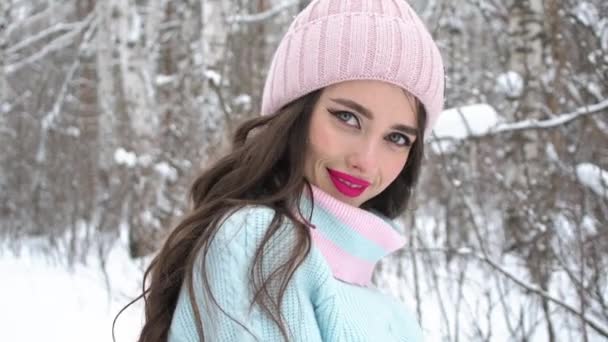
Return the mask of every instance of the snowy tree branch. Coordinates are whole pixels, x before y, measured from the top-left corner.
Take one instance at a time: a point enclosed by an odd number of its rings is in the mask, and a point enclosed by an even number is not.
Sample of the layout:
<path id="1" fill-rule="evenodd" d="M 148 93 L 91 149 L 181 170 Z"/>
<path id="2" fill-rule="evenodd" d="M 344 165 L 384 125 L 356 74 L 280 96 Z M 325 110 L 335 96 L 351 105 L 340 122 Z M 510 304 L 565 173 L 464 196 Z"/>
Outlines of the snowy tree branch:
<path id="1" fill-rule="evenodd" d="M 582 319 L 587 324 L 597 332 L 605 337 L 608 337 L 608 327 L 602 326 L 586 316 L 581 312 L 579 312 L 576 308 L 565 302 L 559 299 L 554 297 L 547 292 L 533 285 L 527 283 L 513 275 L 491 259 L 487 257 L 476 255 L 477 258 L 483 261 L 512 281 L 517 284 L 517 285 L 550 301 Z"/>
<path id="2" fill-rule="evenodd" d="M 7 48 L 6 53 L 11 54 L 16 53 L 16 52 L 49 36 L 58 32 L 65 31 L 69 31 L 78 30 L 82 28 L 83 21 L 77 21 L 79 22 L 67 23 L 59 23 L 52 27 L 46 29 L 12 46 Z"/>
<path id="3" fill-rule="evenodd" d="M 447 248 L 419 248 L 410 250 L 411 253 L 420 252 L 444 252 L 461 256 L 468 256 L 473 257 L 485 263 L 513 282 L 527 291 L 540 296 L 546 299 L 573 314 L 579 317 L 587 324 L 597 332 L 603 336 L 608 338 L 608 327 L 602 326 L 580 312 L 574 307 L 532 284 L 530 284 L 514 275 L 489 257 L 475 252 L 469 248 L 461 248 L 457 249 Z"/>
<path id="4" fill-rule="evenodd" d="M 472 131 L 469 124 L 472 119 L 467 113 L 458 112 L 461 116 L 462 121 L 459 125 L 463 125 L 467 128 L 465 133 L 455 136 L 447 135 L 438 137 L 435 131 L 435 135 L 430 141 L 434 142 L 445 141 L 454 141 L 488 137 L 504 133 L 508 133 L 518 131 L 555 128 L 568 123 L 572 121 L 600 113 L 608 108 L 608 98 L 596 104 L 586 106 L 580 108 L 573 112 L 569 113 L 556 114 L 553 118 L 545 120 L 523 120 L 518 122 L 508 123 L 498 123 L 493 126 L 479 128 Z M 490 115 L 484 113 L 485 116 Z"/>
<path id="5" fill-rule="evenodd" d="M 80 54 L 82 50 L 82 45 L 90 40 L 95 30 L 95 26 L 93 23 L 85 33 L 81 45 L 69 70 L 55 102 L 51 110 L 42 118 L 41 125 L 41 136 L 36 157 L 36 159 L 39 163 L 45 159 L 45 151 L 46 139 L 48 135 L 48 131 L 52 126 L 61 111 L 62 106 L 67 93 L 70 82 L 71 82 L 76 71 L 80 65 Z"/>
<path id="6" fill-rule="evenodd" d="M 532 129 L 544 129 L 556 127 L 577 119 L 590 115 L 595 114 L 603 110 L 608 109 L 608 99 L 599 103 L 583 107 L 571 113 L 559 114 L 554 118 L 545 120 L 524 120 L 519 122 L 506 124 L 500 124 L 490 130 L 489 134 L 518 131 Z"/>
<path id="7" fill-rule="evenodd" d="M 27 65 L 35 62 L 41 59 L 50 53 L 60 50 L 73 43 L 74 37 L 81 33 L 81 31 L 87 28 L 94 18 L 94 11 L 86 19 L 77 24 L 78 28 L 75 28 L 67 33 L 56 38 L 37 52 L 30 56 L 12 64 L 5 65 L 4 69 L 5 73 L 10 74 L 15 72 Z"/>
<path id="8" fill-rule="evenodd" d="M 70 2 L 66 1 L 60 2 L 54 2 L 48 6 L 48 7 L 41 11 L 25 18 L 22 20 L 16 21 L 8 26 L 6 29 L 6 34 L 10 35 L 20 27 L 25 27 L 42 19 L 54 16 L 61 12 L 70 6 Z M 15 6 L 15 4 L 12 5 Z"/>
<path id="9" fill-rule="evenodd" d="M 288 1 L 285 1 L 278 5 L 266 11 L 254 14 L 244 15 L 239 15 L 231 16 L 227 18 L 227 22 L 231 24 L 234 23 L 241 23 L 250 24 L 257 23 L 269 20 L 276 16 L 285 10 L 291 7 L 298 5 L 299 1 L 297 0 L 292 0 Z"/>
<path id="10" fill-rule="evenodd" d="M 598 129 L 599 130 L 603 133 L 603 134 L 608 135 L 608 125 L 605 123 L 601 121 L 596 117 L 595 118 L 594 116 L 593 121 Z"/>

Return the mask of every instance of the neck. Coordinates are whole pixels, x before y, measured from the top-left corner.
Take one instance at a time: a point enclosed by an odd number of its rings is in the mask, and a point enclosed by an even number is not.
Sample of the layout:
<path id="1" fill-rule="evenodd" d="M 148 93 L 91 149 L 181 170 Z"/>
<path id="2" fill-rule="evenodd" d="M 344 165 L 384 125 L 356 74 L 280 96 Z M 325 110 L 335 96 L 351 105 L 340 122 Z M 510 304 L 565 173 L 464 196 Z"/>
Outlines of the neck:
<path id="1" fill-rule="evenodd" d="M 311 185 L 312 189 L 312 200 L 306 191 L 302 199 L 301 212 L 311 224 L 311 236 L 314 244 L 326 258 L 336 278 L 349 283 L 364 286 L 370 286 L 374 269 L 377 263 L 385 256 L 402 247 L 405 243 L 404 237 L 400 235 L 394 223 L 389 219 L 380 214 L 365 210 L 340 201 L 316 187 Z"/>

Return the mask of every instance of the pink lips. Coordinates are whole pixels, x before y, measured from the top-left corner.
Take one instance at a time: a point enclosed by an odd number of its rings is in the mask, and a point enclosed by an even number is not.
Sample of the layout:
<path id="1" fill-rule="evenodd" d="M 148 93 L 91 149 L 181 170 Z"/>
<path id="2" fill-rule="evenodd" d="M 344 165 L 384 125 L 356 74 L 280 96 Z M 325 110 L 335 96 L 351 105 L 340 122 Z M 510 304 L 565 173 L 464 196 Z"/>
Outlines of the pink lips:
<path id="1" fill-rule="evenodd" d="M 346 196 L 351 197 L 356 197 L 360 195 L 371 183 L 344 173 L 328 168 L 328 172 L 331 179 L 336 189 Z"/>

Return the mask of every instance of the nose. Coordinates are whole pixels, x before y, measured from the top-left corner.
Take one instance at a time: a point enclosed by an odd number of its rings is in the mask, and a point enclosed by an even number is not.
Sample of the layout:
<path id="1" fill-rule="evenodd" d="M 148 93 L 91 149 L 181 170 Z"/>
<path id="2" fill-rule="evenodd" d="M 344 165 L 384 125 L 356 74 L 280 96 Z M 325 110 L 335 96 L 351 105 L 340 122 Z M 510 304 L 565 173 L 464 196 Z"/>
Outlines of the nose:
<path id="1" fill-rule="evenodd" d="M 347 156 L 346 161 L 349 168 L 356 170 L 363 175 L 369 174 L 378 164 L 378 159 L 379 153 L 377 144 L 372 141 L 366 141 L 352 146 L 350 152 Z"/>

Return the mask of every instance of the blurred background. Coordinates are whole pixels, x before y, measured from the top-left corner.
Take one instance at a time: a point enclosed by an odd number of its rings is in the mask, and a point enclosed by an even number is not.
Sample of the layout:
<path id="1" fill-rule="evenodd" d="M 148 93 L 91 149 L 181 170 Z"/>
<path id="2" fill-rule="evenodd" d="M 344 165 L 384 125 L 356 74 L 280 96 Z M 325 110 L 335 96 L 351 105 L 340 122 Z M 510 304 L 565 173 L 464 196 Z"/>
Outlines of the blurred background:
<path id="1" fill-rule="evenodd" d="M 0 5 L 0 275 L 0 302 L 1 340 L 28 341 L 111 341 L 111 323 L 118 310 L 139 293 L 142 271 L 165 235 L 188 208 L 187 191 L 195 175 L 226 150 L 228 137 L 240 121 L 258 115 L 265 76 L 274 50 L 294 15 L 307 4 L 308 0 L 1 0 Z M 401 218 L 408 245 L 379 264 L 374 278 L 378 287 L 399 297 L 417 314 L 428 341 L 608 341 L 608 2 L 601 0 L 410 0 L 441 47 L 447 74 L 445 111 L 426 147 L 423 175 L 407 214 Z M 133 341 L 141 321 L 141 304 L 130 308 L 117 323 L 116 341 Z"/>

